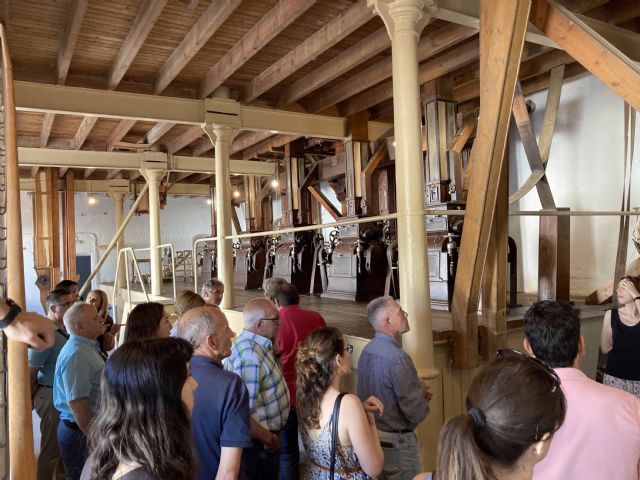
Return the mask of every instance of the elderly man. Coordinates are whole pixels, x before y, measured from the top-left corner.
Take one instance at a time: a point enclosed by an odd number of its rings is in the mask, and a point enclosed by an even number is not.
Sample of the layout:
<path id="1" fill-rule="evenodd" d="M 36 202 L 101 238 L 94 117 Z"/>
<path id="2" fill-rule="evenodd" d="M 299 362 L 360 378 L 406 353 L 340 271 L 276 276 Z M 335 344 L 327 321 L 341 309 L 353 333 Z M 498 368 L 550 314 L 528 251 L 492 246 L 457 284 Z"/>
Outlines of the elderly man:
<path id="1" fill-rule="evenodd" d="M 615 478 L 621 480 L 637 479 L 640 459 L 640 400 L 627 392 L 603 385 L 587 377 L 579 368 L 579 359 L 585 354 L 584 340 L 580 332 L 580 319 L 577 311 L 569 305 L 553 301 L 540 301 L 532 305 L 524 316 L 525 341 L 523 346 L 528 353 L 543 361 L 553 368 L 560 379 L 567 406 L 565 421 L 553 436 L 547 456 L 534 467 L 533 479 L 550 480 Z"/>
<path id="2" fill-rule="evenodd" d="M 398 337 L 410 330 L 407 313 L 390 297 L 380 297 L 370 302 L 367 307 L 368 319 L 376 332 L 374 337 L 363 350 L 358 363 L 358 381 L 357 386 L 358 396 L 363 400 L 373 395 L 379 398 L 384 406 L 384 415 L 376 419 L 380 441 L 384 454 L 384 467 L 380 479 L 412 479 L 423 469 L 420 454 L 420 448 L 414 430 L 426 417 L 429 411 L 428 401 L 431 397 L 428 385 L 418 377 L 416 369 L 411 359 L 402 349 Z"/>
<path id="3" fill-rule="evenodd" d="M 222 368 L 222 360 L 230 355 L 234 333 L 229 326 L 227 319 L 221 310 L 209 306 L 191 309 L 182 316 L 177 334 L 191 343 L 194 348 L 194 354 L 190 361 L 191 373 L 199 386 L 195 392 L 191 426 L 193 442 L 197 455 L 197 480 L 229 480 L 236 479 L 239 473 L 243 447 L 251 447 L 251 432 L 249 424 L 249 402 L 247 390 L 239 376 Z"/>
<path id="4" fill-rule="evenodd" d="M 34 408 L 40 419 L 40 452 L 37 463 L 37 480 L 50 480 L 54 477 L 60 480 L 67 479 L 57 441 L 57 429 L 59 421 L 59 414 L 53 403 L 53 387 L 56 362 L 59 354 L 69 338 L 64 326 L 63 317 L 68 308 L 74 303 L 72 296 L 68 290 L 58 289 L 50 292 L 46 298 L 47 317 L 55 326 L 55 342 L 53 346 L 42 351 L 37 351 L 29 347 L 28 353 L 31 381 L 31 389 Z"/>
<path id="5" fill-rule="evenodd" d="M 224 284 L 219 279 L 211 278 L 204 283 L 201 290 L 201 295 L 205 302 L 209 305 L 214 307 L 218 307 L 222 301 L 224 293 Z"/>
<path id="6" fill-rule="evenodd" d="M 57 429 L 58 444 L 69 480 L 76 480 L 80 478 L 82 469 L 87 457 L 87 437 L 99 401 L 101 377 L 105 362 L 100 354 L 97 338 L 104 332 L 104 326 L 95 308 L 90 304 L 76 303 L 64 314 L 64 323 L 70 338 L 60 352 L 57 360 L 54 377 L 54 405 L 60 413 L 60 422 Z"/>
<path id="7" fill-rule="evenodd" d="M 289 413 L 289 393 L 282 374 L 273 354 L 273 342 L 277 337 L 279 318 L 278 311 L 274 303 L 266 299 L 253 299 L 246 304 L 243 311 L 244 328 L 240 335 L 233 340 L 231 356 L 225 360 L 225 368 L 238 374 L 244 382 L 248 390 L 251 421 L 252 446 L 244 449 L 241 472 L 241 478 L 273 480 L 278 478 L 279 464 L 280 434 L 286 423 Z"/>
<path id="8" fill-rule="evenodd" d="M 299 459 L 298 426 L 298 419 L 295 407 L 296 391 L 296 374 L 295 363 L 299 344 L 303 343 L 312 331 L 326 326 L 325 321 L 319 313 L 311 310 L 304 309 L 299 306 L 300 299 L 297 289 L 293 284 L 285 283 L 277 288 L 274 295 L 274 301 L 279 310 L 278 348 L 284 377 L 288 387 L 291 405 L 289 417 L 282 433 L 282 449 L 280 459 L 280 480 L 294 480 L 298 479 Z"/>
<path id="9" fill-rule="evenodd" d="M 274 301 L 276 292 L 279 287 L 289 284 L 284 278 L 278 277 L 270 277 L 264 281 L 262 286 L 264 297 L 270 300 Z"/>

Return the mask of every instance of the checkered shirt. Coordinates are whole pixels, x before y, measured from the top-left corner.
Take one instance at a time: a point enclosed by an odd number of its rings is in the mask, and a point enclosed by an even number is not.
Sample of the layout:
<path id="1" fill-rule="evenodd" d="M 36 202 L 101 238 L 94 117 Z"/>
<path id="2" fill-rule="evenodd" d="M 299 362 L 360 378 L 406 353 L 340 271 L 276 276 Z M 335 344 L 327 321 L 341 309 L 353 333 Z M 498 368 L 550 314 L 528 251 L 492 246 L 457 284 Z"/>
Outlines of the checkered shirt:
<path id="1" fill-rule="evenodd" d="M 289 415 L 290 401 L 288 390 L 281 371 L 274 357 L 271 340 L 246 330 L 245 330 L 233 340 L 231 356 L 224 360 L 225 369 L 234 372 L 242 378 L 249 392 L 249 404 L 251 416 L 265 428 L 272 431 L 278 431 L 283 429 Z"/>

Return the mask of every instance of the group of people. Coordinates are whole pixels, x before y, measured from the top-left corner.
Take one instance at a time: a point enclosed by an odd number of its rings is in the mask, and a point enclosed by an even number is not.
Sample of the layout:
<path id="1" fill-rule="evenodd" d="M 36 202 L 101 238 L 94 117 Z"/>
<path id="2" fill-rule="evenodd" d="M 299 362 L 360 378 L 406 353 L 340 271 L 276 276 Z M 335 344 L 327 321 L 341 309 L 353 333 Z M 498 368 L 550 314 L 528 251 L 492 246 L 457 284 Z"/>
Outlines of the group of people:
<path id="1" fill-rule="evenodd" d="M 468 392 L 465 414 L 450 419 L 441 431 L 436 471 L 424 473 L 415 428 L 428 416 L 431 391 L 401 347 L 401 335 L 410 330 L 406 312 L 389 296 L 370 301 L 366 311 L 376 336 L 360 351 L 357 375 L 357 395 L 343 393 L 341 382 L 351 372 L 353 348 L 335 328 L 327 327 L 319 313 L 301 308 L 296 287 L 275 277 L 264 282 L 265 297 L 248 301 L 243 310 L 243 330 L 236 336 L 219 306 L 225 287 L 216 280 L 208 282 L 201 293 L 182 291 L 174 304 L 178 318 L 172 330 L 162 304 L 140 304 L 130 312 L 122 346 L 115 348 L 116 326 L 107 314 L 106 294 L 90 291 L 86 303 L 78 302 L 77 285 L 57 285 L 47 298 L 47 314 L 55 329 L 53 339 L 41 327 L 34 337 L 51 347 L 41 351 L 30 349 L 34 406 L 41 419 L 42 442 L 37 478 L 150 480 L 155 479 L 297 479 L 299 472 L 307 479 L 509 479 L 640 478 L 640 401 L 637 397 L 633 342 L 640 315 L 638 286 L 632 278 L 622 279 L 617 292 L 618 308 L 606 313 L 601 348 L 611 354 L 604 386 L 583 375 L 578 365 L 585 351 L 578 312 L 569 305 L 548 301 L 534 303 L 524 317 L 524 352 L 503 350 L 477 374 Z M 309 459 L 300 466 L 298 433 Z M 19 314 L 26 323 L 30 314 Z"/>

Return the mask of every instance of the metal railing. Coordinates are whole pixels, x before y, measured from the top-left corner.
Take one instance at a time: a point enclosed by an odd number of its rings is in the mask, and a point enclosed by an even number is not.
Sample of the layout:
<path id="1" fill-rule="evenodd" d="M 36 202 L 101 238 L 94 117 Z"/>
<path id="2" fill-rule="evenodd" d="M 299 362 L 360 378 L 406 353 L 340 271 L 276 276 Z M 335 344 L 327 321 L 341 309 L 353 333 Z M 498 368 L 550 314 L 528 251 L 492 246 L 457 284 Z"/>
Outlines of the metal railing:
<path id="1" fill-rule="evenodd" d="M 194 241 L 192 254 L 195 262 L 197 258 L 197 248 L 200 243 L 215 241 L 219 239 L 231 240 L 276 235 L 306 231 L 311 231 L 348 225 L 390 220 L 420 214 L 426 216 L 432 215 L 437 216 L 449 215 L 456 216 L 466 216 L 466 210 L 440 210 L 426 209 L 419 211 L 401 213 L 394 213 L 339 221 L 315 225 L 284 228 L 274 230 L 240 234 L 199 238 Z M 509 210 L 509 216 L 640 216 L 640 209 L 629 211 L 582 211 L 560 210 L 538 210 L 534 211 L 514 210 Z M 198 293 L 198 286 L 197 263 L 194 263 L 194 291 Z"/>
<path id="2" fill-rule="evenodd" d="M 140 283 L 147 302 L 150 301 L 149 295 L 146 289 L 144 280 L 139 267 L 136 253 L 145 252 L 151 252 L 152 247 L 134 248 L 130 247 L 126 247 L 119 250 L 117 259 L 114 286 L 111 303 L 117 316 L 117 309 L 116 296 L 119 296 L 120 287 L 117 280 L 119 276 L 120 265 L 124 264 L 126 270 L 125 274 L 126 282 L 126 291 L 129 307 L 132 303 L 131 294 L 131 283 L 127 266 L 128 262 L 128 254 L 130 254 L 132 262 Z M 171 253 L 171 269 L 172 275 L 173 297 L 174 303 L 176 298 L 175 261 L 175 252 L 173 244 L 168 243 L 155 246 L 156 249 L 169 248 Z M 124 254 L 124 263 L 120 260 Z"/>

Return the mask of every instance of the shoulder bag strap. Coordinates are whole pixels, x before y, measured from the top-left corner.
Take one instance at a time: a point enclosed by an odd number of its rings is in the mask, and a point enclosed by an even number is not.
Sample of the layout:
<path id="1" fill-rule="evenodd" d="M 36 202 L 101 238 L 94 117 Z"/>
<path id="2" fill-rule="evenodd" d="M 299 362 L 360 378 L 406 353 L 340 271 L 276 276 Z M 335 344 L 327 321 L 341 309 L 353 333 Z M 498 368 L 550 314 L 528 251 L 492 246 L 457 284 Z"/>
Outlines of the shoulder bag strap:
<path id="1" fill-rule="evenodd" d="M 334 406 L 332 417 L 332 429 L 331 446 L 330 469 L 330 480 L 334 480 L 335 461 L 337 441 L 338 429 L 338 421 L 340 409 L 341 400 L 345 393 L 340 393 L 337 397 L 335 401 Z"/>

